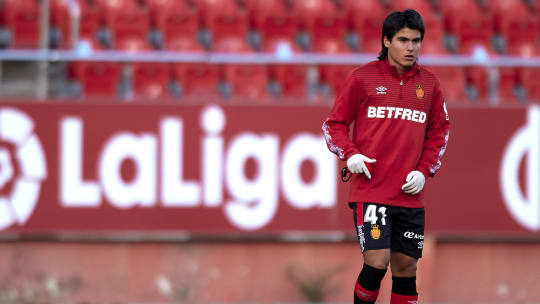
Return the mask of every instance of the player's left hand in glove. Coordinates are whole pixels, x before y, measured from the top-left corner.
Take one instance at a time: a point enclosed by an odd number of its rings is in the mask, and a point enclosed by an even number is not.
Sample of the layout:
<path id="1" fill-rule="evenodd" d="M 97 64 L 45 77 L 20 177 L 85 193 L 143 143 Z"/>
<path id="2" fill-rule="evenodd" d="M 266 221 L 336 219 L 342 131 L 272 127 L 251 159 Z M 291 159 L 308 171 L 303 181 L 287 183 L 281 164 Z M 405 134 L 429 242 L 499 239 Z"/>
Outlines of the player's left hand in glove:
<path id="1" fill-rule="evenodd" d="M 417 171 L 412 171 L 407 175 L 406 182 L 402 187 L 402 191 L 409 194 L 415 195 L 419 193 L 423 188 L 425 184 L 425 178 L 423 174 L 421 172 Z"/>

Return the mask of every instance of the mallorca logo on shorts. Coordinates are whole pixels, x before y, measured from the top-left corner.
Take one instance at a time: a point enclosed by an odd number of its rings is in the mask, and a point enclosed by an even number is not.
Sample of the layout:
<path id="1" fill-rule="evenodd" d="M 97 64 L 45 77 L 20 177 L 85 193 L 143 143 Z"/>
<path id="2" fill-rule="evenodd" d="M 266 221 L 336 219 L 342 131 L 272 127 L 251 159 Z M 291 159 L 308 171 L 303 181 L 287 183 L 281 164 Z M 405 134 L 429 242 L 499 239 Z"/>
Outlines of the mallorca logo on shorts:
<path id="1" fill-rule="evenodd" d="M 372 225 L 370 233 L 371 237 L 375 240 L 376 240 L 380 239 L 381 233 L 381 232 L 378 225 Z"/>
<path id="2" fill-rule="evenodd" d="M 418 85 L 415 92 L 416 92 L 416 97 L 419 99 L 423 99 L 425 95 L 425 91 L 423 90 L 422 85 Z"/>
<path id="3" fill-rule="evenodd" d="M 0 231 L 16 223 L 20 225 L 24 224 L 33 212 L 39 197 L 41 182 L 47 177 L 47 169 L 45 157 L 40 141 L 34 131 L 34 123 L 26 114 L 14 108 L 8 107 L 0 107 Z"/>

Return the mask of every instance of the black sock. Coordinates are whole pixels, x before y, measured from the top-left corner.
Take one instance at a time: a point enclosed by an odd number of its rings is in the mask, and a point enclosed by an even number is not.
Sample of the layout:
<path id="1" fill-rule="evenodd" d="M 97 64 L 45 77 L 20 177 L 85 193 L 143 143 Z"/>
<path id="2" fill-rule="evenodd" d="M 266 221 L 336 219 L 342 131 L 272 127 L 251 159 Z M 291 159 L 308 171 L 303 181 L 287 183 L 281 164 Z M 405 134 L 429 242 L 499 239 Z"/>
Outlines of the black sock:
<path id="1" fill-rule="evenodd" d="M 399 277 L 392 277 L 392 292 L 397 294 L 404 295 L 418 295 L 416 288 L 416 277 L 405 278 Z"/>
<path id="2" fill-rule="evenodd" d="M 359 275 L 355 286 L 354 301 L 355 304 L 368 304 L 375 303 L 376 298 L 377 298 L 381 282 L 387 270 L 385 269 L 378 269 L 368 265 L 364 263 L 362 270 Z"/>

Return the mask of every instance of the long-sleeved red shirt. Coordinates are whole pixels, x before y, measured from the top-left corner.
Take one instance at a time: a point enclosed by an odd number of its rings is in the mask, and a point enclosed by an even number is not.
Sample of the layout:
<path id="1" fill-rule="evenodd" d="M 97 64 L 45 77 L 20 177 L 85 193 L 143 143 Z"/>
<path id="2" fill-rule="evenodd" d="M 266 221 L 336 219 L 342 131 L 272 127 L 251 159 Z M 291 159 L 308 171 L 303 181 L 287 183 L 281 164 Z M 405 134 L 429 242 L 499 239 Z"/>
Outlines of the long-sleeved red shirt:
<path id="1" fill-rule="evenodd" d="M 322 127 L 328 147 L 334 153 L 342 160 L 346 160 L 358 152 L 377 161 L 368 165 L 372 178 L 368 179 L 365 174 L 353 174 L 349 194 L 349 202 L 373 202 L 413 208 L 423 207 L 423 191 L 416 195 L 406 194 L 401 189 L 409 173 L 414 170 L 422 172 L 426 178 L 435 174 L 441 166 L 441 160 L 447 145 L 449 134 L 449 119 L 438 79 L 429 71 L 415 64 L 400 77 L 395 67 L 384 61 L 377 60 L 355 69 L 347 77 L 341 91 L 337 96 L 333 107 Z M 355 122 L 351 140 L 348 127 Z"/>

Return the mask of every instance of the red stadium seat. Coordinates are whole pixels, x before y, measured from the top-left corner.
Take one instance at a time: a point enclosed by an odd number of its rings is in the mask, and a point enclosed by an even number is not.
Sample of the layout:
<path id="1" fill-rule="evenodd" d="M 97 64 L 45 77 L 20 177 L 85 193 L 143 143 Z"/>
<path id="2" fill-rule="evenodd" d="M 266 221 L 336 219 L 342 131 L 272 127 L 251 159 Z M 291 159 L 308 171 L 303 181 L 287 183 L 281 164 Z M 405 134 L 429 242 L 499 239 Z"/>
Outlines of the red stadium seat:
<path id="1" fill-rule="evenodd" d="M 196 9 L 188 5 L 187 2 L 175 0 L 153 0 L 149 2 L 149 6 L 152 23 L 162 34 L 163 38 L 163 48 L 168 50 L 183 48 L 182 45 L 186 44 L 185 40 L 197 41 L 198 29 L 198 15 Z"/>
<path id="2" fill-rule="evenodd" d="M 154 99 L 163 97 L 167 95 L 170 76 L 168 65 L 164 64 L 148 63 L 135 63 L 132 65 L 133 75 L 132 80 L 135 96 L 150 99 Z"/>
<path id="3" fill-rule="evenodd" d="M 484 11 L 475 1 L 465 0 L 454 0 L 452 1 L 440 1 L 441 9 L 445 19 L 445 25 L 448 31 L 454 34 L 457 38 L 458 50 L 460 54 L 471 54 L 475 48 L 480 47 L 484 48 L 487 52 L 491 54 L 495 53 L 492 44 L 493 30 L 494 26 L 491 16 L 488 11 Z"/>
<path id="4" fill-rule="evenodd" d="M 247 35 L 249 28 L 249 17 L 246 10 L 239 8 L 234 0 L 197 0 L 196 2 L 200 12 L 203 25 L 209 30 L 212 36 L 212 48 L 222 43 L 223 40 L 234 38 L 245 40 L 247 40 Z"/>
<path id="5" fill-rule="evenodd" d="M 276 41 L 289 41 L 294 44 L 298 27 L 298 21 L 293 15 L 291 11 L 284 1 L 280 0 L 252 0 L 246 3 L 250 13 L 252 26 L 261 34 L 262 40 L 262 49 L 270 48 L 269 46 L 276 43 Z"/>
<path id="6" fill-rule="evenodd" d="M 100 9 L 95 0 L 77 0 L 81 11 L 80 22 L 80 33 L 79 38 L 87 39 L 92 41 L 96 39 L 100 24 Z"/>
<path id="7" fill-rule="evenodd" d="M 471 85 L 477 90 L 478 96 L 478 102 L 486 102 L 489 98 L 489 83 L 488 85 L 489 78 L 488 71 L 483 67 L 466 67 L 465 70 L 466 80 L 467 84 Z"/>
<path id="8" fill-rule="evenodd" d="M 434 40 L 427 38 L 430 36 L 426 36 L 424 40 L 421 45 L 421 49 L 420 50 L 421 54 L 434 55 L 441 55 L 439 56 L 449 55 L 449 53 L 447 49 L 443 46 L 443 42 L 438 40 Z"/>
<path id="9" fill-rule="evenodd" d="M 272 65 L 270 68 L 270 77 L 280 85 L 282 98 L 287 101 L 299 102 L 303 102 L 307 93 L 307 66 L 301 65 Z"/>
<path id="10" fill-rule="evenodd" d="M 4 21 L 7 27 L 11 32 L 11 36 L 10 47 L 15 48 L 35 48 L 39 46 L 40 35 L 39 26 L 39 20 L 40 16 L 39 11 L 39 0 L 5 0 L 0 12 L 3 16 Z"/>
<path id="11" fill-rule="evenodd" d="M 147 49 L 151 49 L 148 39 L 150 25 L 150 21 L 148 9 L 140 4 L 135 0 L 103 0 L 102 4 L 104 11 L 105 26 L 109 28 L 112 34 L 113 42 L 113 48 L 121 50 L 135 51 Z"/>
<path id="12" fill-rule="evenodd" d="M 181 84 L 183 96 L 196 96 L 207 97 L 205 96 L 215 97 L 219 95 L 218 86 L 220 79 L 218 68 L 218 66 L 214 65 L 199 63 L 187 64 L 176 64 L 173 71 L 175 80 Z"/>
<path id="13" fill-rule="evenodd" d="M 433 7 L 429 0 L 391 0 L 390 3 L 390 11 L 402 11 L 406 9 L 413 9 L 420 13 L 423 19 L 427 18 L 431 18 L 434 13 Z"/>
<path id="14" fill-rule="evenodd" d="M 499 103 L 504 104 L 514 104 L 518 102 L 517 96 L 515 95 L 514 90 L 518 83 L 518 77 L 519 77 L 517 69 L 512 67 L 499 67 L 499 72 L 498 93 Z"/>
<path id="15" fill-rule="evenodd" d="M 324 40 L 319 42 L 314 45 L 314 51 L 316 52 L 330 54 L 337 54 L 350 53 L 349 49 L 342 40 L 336 39 L 326 39 Z"/>
<path id="16" fill-rule="evenodd" d="M 260 103 L 266 103 L 270 101 L 270 96 L 267 90 L 267 84 L 268 78 L 267 71 L 267 67 L 263 65 L 226 65 L 224 68 L 224 73 L 225 79 L 230 85 L 232 90 L 233 100 L 244 101 L 248 101 Z"/>
<path id="17" fill-rule="evenodd" d="M 239 37 L 229 37 L 226 39 L 224 39 L 214 46 L 214 51 L 222 53 L 249 53 L 254 52 L 249 45 L 246 40 Z"/>
<path id="18" fill-rule="evenodd" d="M 292 2 L 295 15 L 300 24 L 300 26 L 310 34 L 312 47 L 329 39 L 340 41 L 344 44 L 347 29 L 345 15 L 342 11 L 339 11 L 335 4 L 330 0 L 297 0 Z"/>
<path id="19" fill-rule="evenodd" d="M 347 19 L 350 27 L 359 35 L 360 41 L 360 49 L 362 52 L 373 53 L 378 53 L 381 49 L 381 27 L 386 16 L 386 12 L 383 6 L 379 0 L 365 0 L 361 1 L 355 0 L 343 0 L 343 6 L 347 13 Z"/>
<path id="20" fill-rule="evenodd" d="M 83 95 L 87 97 L 113 97 L 117 96 L 117 90 L 121 75 L 121 64 L 100 62 L 77 62 L 74 66 L 74 74 L 75 78 L 81 85 Z"/>
<path id="21" fill-rule="evenodd" d="M 59 31 L 60 35 L 60 41 L 58 46 L 65 47 L 71 46 L 70 39 L 70 14 L 68 5 L 65 0 L 50 0 L 50 22 L 51 30 L 55 29 Z"/>
<path id="22" fill-rule="evenodd" d="M 347 76 L 356 66 L 348 65 L 319 65 L 319 80 L 324 83 L 325 83 L 332 89 L 332 93 L 335 97 L 341 90 L 343 83 Z"/>
<path id="23" fill-rule="evenodd" d="M 464 72 L 461 67 L 447 66 L 430 66 L 426 68 L 436 75 L 440 82 L 441 87 L 445 100 L 449 103 L 467 103 L 468 99 L 466 98 L 465 91 L 466 81 Z"/>
<path id="24" fill-rule="evenodd" d="M 540 101 L 540 68 L 536 67 L 537 68 L 522 68 L 518 70 L 519 83 L 525 88 L 527 95 L 527 100 L 536 102 Z"/>
<path id="25" fill-rule="evenodd" d="M 523 55 L 523 48 L 528 45 L 536 43 L 537 38 L 540 33 L 538 14 L 531 13 L 524 3 L 520 1 L 494 0 L 488 1 L 490 10 L 494 17 L 494 23 L 495 29 L 505 40 L 507 53 L 514 55 Z"/>

